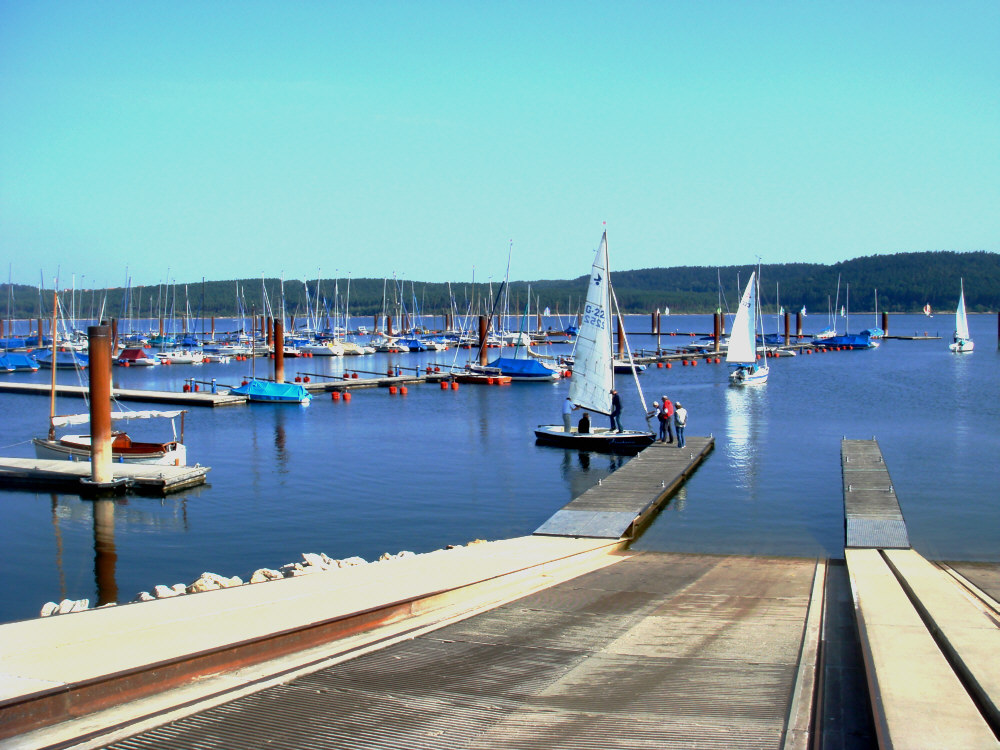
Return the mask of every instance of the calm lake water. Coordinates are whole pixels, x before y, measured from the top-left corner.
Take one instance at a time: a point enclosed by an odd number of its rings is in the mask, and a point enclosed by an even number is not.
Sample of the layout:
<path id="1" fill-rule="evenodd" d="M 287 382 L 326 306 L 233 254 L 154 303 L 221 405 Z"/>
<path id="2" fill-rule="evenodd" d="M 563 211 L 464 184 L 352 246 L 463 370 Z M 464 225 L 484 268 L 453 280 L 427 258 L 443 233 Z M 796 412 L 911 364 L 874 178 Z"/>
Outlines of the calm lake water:
<path id="1" fill-rule="evenodd" d="M 497 539 L 529 534 L 566 503 L 628 460 L 534 445 L 533 428 L 540 423 L 558 423 L 569 382 L 491 387 L 463 385 L 456 392 L 429 385 L 410 387 L 405 397 L 380 389 L 356 390 L 349 404 L 319 394 L 308 407 L 260 405 L 213 409 L 192 407 L 185 422 L 189 461 L 212 467 L 208 485 L 162 499 L 134 496 L 98 505 L 73 495 L 17 491 L 0 491 L 0 622 L 33 617 L 47 600 L 98 598 L 98 577 L 102 595 L 124 603 L 157 584 L 190 583 L 204 571 L 247 578 L 253 570 L 299 560 L 304 551 L 375 559 L 384 552 L 426 551 L 475 539 Z M 933 559 L 1000 560 L 1000 369 L 996 315 L 970 316 L 977 351 L 959 356 L 946 350 L 954 318 L 895 315 L 890 318 L 890 334 L 941 334 L 942 340 L 884 342 L 878 350 L 808 355 L 772 360 L 769 383 L 753 390 L 728 387 L 725 364 L 647 370 L 639 379 L 647 402 L 666 393 L 689 409 L 688 435 L 715 435 L 716 449 L 633 546 L 651 550 L 842 557 L 843 513 L 839 454 L 842 437 L 879 439 L 915 548 Z M 180 390 L 188 377 L 237 385 L 251 363 L 113 369 L 116 386 Z M 0 394 L 4 404 L 4 456 L 32 456 L 29 440 L 47 430 L 48 398 Z M 391 365 L 416 366 L 454 361 L 453 351 L 286 361 L 286 375 L 342 372 L 344 367 L 383 372 Z M 688 342 L 687 331 L 711 331 L 710 316 L 664 317 L 663 331 L 680 330 L 686 335 L 662 337 L 665 348 Z M 631 378 L 620 378 L 627 427 L 644 427 L 639 396 Z M 629 318 L 632 348 L 653 348 L 648 315 Z M 128 428 L 134 437 L 163 437 L 164 426 L 133 423 Z M 6 374 L 7 380 L 48 382 L 49 372 Z M 57 403 L 60 414 L 84 410 L 83 400 L 63 398 Z M 805 318 L 806 333 L 824 328 L 827 319 Z M 859 316 L 853 317 L 852 331 L 874 321 Z M 76 383 L 75 374 L 59 372 L 60 383 Z M 257 360 L 257 374 L 267 374 L 270 362 Z M 547 347 L 554 355 L 570 351 L 562 345 Z M 103 523 L 95 536 L 95 511 Z M 458 350 L 460 364 L 470 352 Z"/>

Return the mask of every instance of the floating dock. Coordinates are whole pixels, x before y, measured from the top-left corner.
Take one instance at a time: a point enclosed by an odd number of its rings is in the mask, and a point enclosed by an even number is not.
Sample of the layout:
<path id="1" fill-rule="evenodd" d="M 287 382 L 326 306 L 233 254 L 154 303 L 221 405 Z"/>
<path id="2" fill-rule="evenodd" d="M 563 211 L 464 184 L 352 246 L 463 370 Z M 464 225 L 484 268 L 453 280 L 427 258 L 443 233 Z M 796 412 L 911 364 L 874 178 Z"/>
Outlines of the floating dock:
<path id="1" fill-rule="evenodd" d="M 671 444 L 655 442 L 601 481 L 565 506 L 535 531 L 536 535 L 545 535 L 623 539 L 632 539 L 670 496 L 674 493 L 714 447 L 714 437 L 690 437 L 683 449 Z"/>
<path id="2" fill-rule="evenodd" d="M 47 488 L 88 494 L 91 490 L 83 480 L 90 480 L 92 468 L 89 461 L 52 460 L 28 458 L 5 458 L 0 458 L 0 486 L 9 487 Z M 199 466 L 176 466 L 132 463 L 112 463 L 112 475 L 115 480 L 124 479 L 133 491 L 148 494 L 167 494 L 203 484 L 210 468 Z"/>
<path id="3" fill-rule="evenodd" d="M 118 401 L 179 404 L 189 406 L 207 406 L 212 407 L 247 404 L 247 399 L 242 396 L 236 396 L 220 393 L 214 394 L 206 391 L 194 392 L 179 392 L 132 389 L 112 388 L 112 397 Z M 4 392 L 8 393 L 50 396 L 52 387 L 48 384 L 23 383 L 0 381 L 0 393 Z M 89 389 L 85 386 L 63 385 L 56 384 L 56 396 L 86 398 L 89 394 Z"/>
<path id="4" fill-rule="evenodd" d="M 898 502 L 877 441 L 844 440 L 841 446 L 847 531 L 845 552 L 879 746 L 896 748 L 1000 748 L 1000 613 L 993 602 L 981 596 L 910 548 Z"/>

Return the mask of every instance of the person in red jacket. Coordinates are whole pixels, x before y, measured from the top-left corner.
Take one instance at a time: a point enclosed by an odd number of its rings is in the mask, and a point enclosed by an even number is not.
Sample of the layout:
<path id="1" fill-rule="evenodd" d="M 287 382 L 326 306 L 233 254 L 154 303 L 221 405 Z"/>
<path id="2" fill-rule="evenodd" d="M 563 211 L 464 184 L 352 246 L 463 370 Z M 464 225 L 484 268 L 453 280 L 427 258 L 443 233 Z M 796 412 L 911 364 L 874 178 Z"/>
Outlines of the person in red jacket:
<path id="1" fill-rule="evenodd" d="M 673 443 L 674 439 L 673 432 L 673 424 L 674 406 L 670 399 L 663 394 L 660 412 L 660 430 L 659 432 L 660 442 Z"/>

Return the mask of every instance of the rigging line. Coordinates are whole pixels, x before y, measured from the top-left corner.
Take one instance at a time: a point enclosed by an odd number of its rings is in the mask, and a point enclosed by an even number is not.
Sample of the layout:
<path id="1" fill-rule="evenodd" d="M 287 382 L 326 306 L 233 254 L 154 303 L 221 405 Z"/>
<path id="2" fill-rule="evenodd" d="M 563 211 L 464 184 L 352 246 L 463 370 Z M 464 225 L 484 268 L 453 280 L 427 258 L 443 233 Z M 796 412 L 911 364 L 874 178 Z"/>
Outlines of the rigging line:
<path id="1" fill-rule="evenodd" d="M 616 318 L 622 321 L 622 332 L 626 351 L 638 393 L 642 404 L 646 422 L 648 427 L 650 426 L 650 417 L 641 386 L 638 377 L 638 372 L 635 367 L 627 336 L 625 331 L 624 320 L 621 315 L 616 295 L 613 288 L 609 283 L 609 287 L 611 294 L 611 299 L 614 305 Z"/>

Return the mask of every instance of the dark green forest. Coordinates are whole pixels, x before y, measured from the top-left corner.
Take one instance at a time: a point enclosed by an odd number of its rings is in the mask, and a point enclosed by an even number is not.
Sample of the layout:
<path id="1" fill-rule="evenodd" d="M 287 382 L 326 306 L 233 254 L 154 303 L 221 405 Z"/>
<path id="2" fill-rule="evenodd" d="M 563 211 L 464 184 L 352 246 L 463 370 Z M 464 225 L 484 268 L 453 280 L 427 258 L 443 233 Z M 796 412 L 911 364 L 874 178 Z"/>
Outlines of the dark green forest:
<path id="1" fill-rule="evenodd" d="M 824 313 L 838 299 L 841 306 L 849 299 L 850 311 L 869 312 L 875 309 L 875 290 L 880 312 L 919 312 L 928 302 L 934 310 L 953 310 L 958 298 L 960 277 L 964 279 L 967 308 L 971 312 L 1000 311 L 1000 254 L 982 251 L 961 253 L 942 251 L 860 257 L 830 265 L 801 263 L 765 265 L 761 266 L 761 299 L 766 310 L 780 304 L 792 312 L 804 306 L 812 313 Z M 142 287 L 60 291 L 60 305 L 67 313 L 74 299 L 77 317 L 94 319 L 103 311 L 104 318 L 175 316 L 179 315 L 232 317 L 244 314 L 276 314 L 281 308 L 281 281 L 257 278 Z M 614 272 L 611 279 L 623 313 L 644 313 L 668 307 L 673 314 L 733 311 L 752 266 L 683 266 Z M 499 285 L 456 283 L 446 284 L 364 278 L 319 280 L 320 312 L 349 304 L 351 315 L 395 314 L 402 304 L 409 313 L 441 315 L 454 307 L 459 313 L 488 311 L 499 290 Z M 570 280 L 511 281 L 508 292 L 511 314 L 524 309 L 530 285 L 532 310 L 549 307 L 553 314 L 576 313 L 581 308 L 588 276 L 584 275 Z M 2 284 L 6 317 L 17 318 L 51 315 L 52 291 L 29 286 Z M 285 312 L 301 317 L 306 313 L 306 284 L 302 281 L 284 280 Z M 307 280 L 309 297 L 315 305 L 317 280 Z"/>

